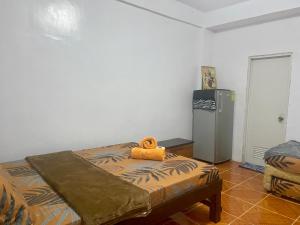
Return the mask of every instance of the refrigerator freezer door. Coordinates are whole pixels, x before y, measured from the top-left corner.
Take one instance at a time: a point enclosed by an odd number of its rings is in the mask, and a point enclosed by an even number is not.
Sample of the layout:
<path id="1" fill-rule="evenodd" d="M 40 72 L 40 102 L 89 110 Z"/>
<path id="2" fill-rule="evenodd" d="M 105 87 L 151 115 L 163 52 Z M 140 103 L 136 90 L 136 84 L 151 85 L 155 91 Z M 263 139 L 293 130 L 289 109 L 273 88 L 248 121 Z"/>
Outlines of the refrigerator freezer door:
<path id="1" fill-rule="evenodd" d="M 230 91 L 226 91 L 218 90 L 216 93 L 217 106 L 216 115 L 216 157 L 215 162 L 217 163 L 222 162 L 228 160 L 230 160 L 232 156 L 232 143 L 233 123 L 234 99 L 232 96 L 233 93 Z"/>
<path id="2" fill-rule="evenodd" d="M 197 159 L 203 160 L 209 162 L 213 162 L 215 157 L 215 125 L 216 111 L 212 112 L 199 109 L 194 109 L 193 112 L 193 140 L 194 142 L 193 157 Z"/>

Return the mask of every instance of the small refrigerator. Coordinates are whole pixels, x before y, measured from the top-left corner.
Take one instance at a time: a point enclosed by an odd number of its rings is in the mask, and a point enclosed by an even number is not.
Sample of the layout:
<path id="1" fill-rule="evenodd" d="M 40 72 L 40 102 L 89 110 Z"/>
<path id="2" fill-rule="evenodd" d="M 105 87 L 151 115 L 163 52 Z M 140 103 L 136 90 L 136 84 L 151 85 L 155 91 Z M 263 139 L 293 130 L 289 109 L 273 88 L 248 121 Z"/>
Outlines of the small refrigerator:
<path id="1" fill-rule="evenodd" d="M 231 159 L 232 155 L 232 145 L 233 125 L 234 103 L 235 96 L 233 91 L 217 89 L 215 90 L 196 90 L 193 94 L 193 140 L 194 142 L 193 157 L 200 160 L 213 163 L 220 163 Z"/>

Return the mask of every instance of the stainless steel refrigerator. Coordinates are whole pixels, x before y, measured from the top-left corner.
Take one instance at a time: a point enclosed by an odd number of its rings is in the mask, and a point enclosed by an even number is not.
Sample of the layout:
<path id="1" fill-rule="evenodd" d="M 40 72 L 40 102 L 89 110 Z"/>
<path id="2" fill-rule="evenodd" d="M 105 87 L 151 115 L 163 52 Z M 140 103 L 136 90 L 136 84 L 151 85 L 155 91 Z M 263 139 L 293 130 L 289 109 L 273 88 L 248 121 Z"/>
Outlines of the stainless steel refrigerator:
<path id="1" fill-rule="evenodd" d="M 194 142 L 193 157 L 197 159 L 213 163 L 220 163 L 231 159 L 232 155 L 232 143 L 233 125 L 234 103 L 234 91 L 217 89 L 215 90 L 195 90 L 193 96 L 193 140 Z"/>

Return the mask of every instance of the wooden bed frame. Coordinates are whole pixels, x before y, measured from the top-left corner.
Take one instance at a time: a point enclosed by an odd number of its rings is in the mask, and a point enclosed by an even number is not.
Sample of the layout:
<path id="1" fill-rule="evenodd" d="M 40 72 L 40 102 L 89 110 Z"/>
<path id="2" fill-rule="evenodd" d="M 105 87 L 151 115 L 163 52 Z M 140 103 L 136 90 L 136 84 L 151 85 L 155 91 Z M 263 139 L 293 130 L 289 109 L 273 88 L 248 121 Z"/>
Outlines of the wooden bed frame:
<path id="1" fill-rule="evenodd" d="M 166 220 L 170 216 L 175 213 L 185 209 L 189 207 L 198 202 L 202 202 L 210 207 L 209 216 L 210 220 L 216 223 L 220 221 L 221 207 L 221 202 L 222 180 L 220 179 L 213 182 L 205 185 L 184 194 L 157 206 L 153 208 L 151 212 L 148 216 L 144 217 L 135 218 L 123 221 L 117 224 L 120 225 L 151 225 L 158 224 Z"/>

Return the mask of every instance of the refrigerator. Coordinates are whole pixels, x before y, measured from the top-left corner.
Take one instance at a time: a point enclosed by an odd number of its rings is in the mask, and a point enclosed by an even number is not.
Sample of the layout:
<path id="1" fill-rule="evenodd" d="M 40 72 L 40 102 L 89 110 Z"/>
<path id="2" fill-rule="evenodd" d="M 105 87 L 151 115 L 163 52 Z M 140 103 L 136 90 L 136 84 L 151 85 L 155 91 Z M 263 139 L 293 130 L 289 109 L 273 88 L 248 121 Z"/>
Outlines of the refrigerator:
<path id="1" fill-rule="evenodd" d="M 200 160 L 213 163 L 220 163 L 231 159 L 232 155 L 233 120 L 234 110 L 234 104 L 235 96 L 233 91 L 220 89 L 216 89 L 214 90 L 195 90 L 193 94 L 193 140 L 194 142 L 193 157 Z"/>

